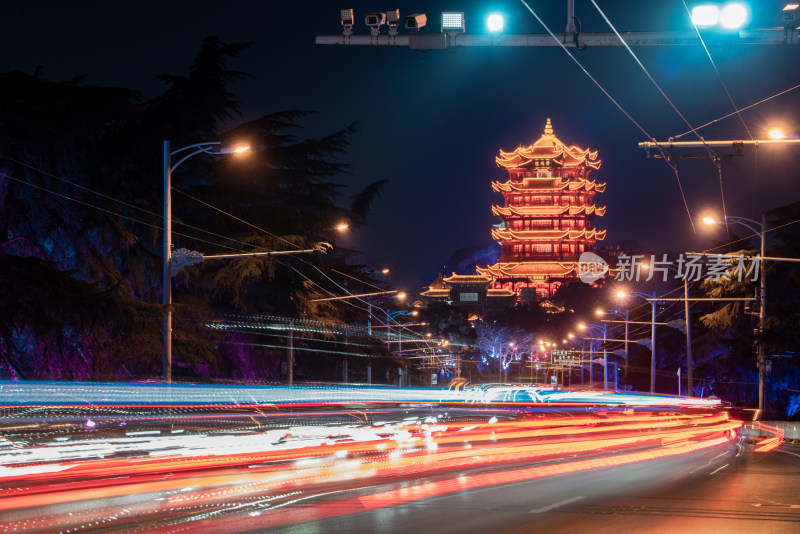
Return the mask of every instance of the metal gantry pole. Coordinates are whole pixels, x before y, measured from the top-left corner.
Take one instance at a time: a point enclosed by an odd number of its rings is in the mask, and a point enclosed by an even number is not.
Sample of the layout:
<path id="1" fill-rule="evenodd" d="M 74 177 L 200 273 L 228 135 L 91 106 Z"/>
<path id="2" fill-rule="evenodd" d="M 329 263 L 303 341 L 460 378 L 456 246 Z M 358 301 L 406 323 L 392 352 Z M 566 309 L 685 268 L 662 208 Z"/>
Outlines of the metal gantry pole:
<path id="1" fill-rule="evenodd" d="M 656 297 L 656 293 L 654 290 L 652 305 L 652 313 L 651 342 L 652 346 L 651 355 L 650 384 L 650 392 L 651 394 L 655 393 L 656 363 L 656 310 L 657 304 Z"/>
<path id="2" fill-rule="evenodd" d="M 765 395 L 765 376 L 766 374 L 763 335 L 765 326 L 766 313 L 766 288 L 765 271 L 762 264 L 760 270 L 760 299 L 759 322 L 759 336 L 757 352 L 757 362 L 759 379 L 758 402 L 758 412 L 760 418 L 763 415 Z M 760 250 L 762 259 L 765 254 L 766 220 L 766 213 L 763 213 L 761 221 L 761 234 L 760 232 L 761 244 Z"/>
<path id="3" fill-rule="evenodd" d="M 603 361 L 604 383 L 604 390 L 607 391 L 608 389 L 608 373 L 607 346 L 606 342 L 608 338 L 607 337 L 607 323 L 604 323 L 603 336 L 603 346 L 604 350 L 603 357 L 604 363 Z"/>
<path id="4" fill-rule="evenodd" d="M 164 224 L 163 257 L 162 303 L 165 308 L 162 331 L 163 343 L 162 370 L 162 380 L 166 383 L 171 383 L 172 379 L 171 367 L 172 359 L 172 299 L 170 266 L 171 260 L 171 161 L 170 142 L 165 139 L 163 160 L 164 166 Z"/>
<path id="5" fill-rule="evenodd" d="M 690 305 L 688 289 L 688 277 L 684 276 L 685 310 L 686 332 L 686 346 L 687 368 L 687 396 L 692 397 L 693 395 L 693 365 L 692 356 L 691 333 L 691 326 Z"/>
<path id="6" fill-rule="evenodd" d="M 625 314 L 625 341 L 624 345 L 625 355 L 625 376 L 626 378 L 628 373 L 629 359 L 629 311 L 626 307 Z"/>

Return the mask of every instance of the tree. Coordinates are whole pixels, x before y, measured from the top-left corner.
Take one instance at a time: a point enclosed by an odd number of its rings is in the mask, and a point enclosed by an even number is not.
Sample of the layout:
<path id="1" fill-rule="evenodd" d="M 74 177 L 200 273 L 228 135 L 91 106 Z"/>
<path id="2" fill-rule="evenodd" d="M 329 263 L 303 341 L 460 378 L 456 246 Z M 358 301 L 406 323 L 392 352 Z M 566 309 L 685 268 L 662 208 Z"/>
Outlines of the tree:
<path id="1" fill-rule="evenodd" d="M 216 138 L 229 143 L 248 136 L 253 155 L 245 163 L 202 157 L 191 158 L 175 174 L 175 242 L 206 254 L 308 248 L 319 242 L 334 242 L 334 224 L 345 218 L 352 225 L 365 224 L 370 204 L 386 184 L 378 179 L 352 198 L 350 207 L 339 206 L 342 185 L 331 180 L 347 175 L 349 166 L 336 160 L 346 151 L 355 124 L 315 140 L 294 135 L 307 111 L 276 112 L 232 127 L 229 122 L 239 117 L 239 104 L 229 84 L 243 75 L 227 65 L 247 48 L 211 37 L 204 41 L 186 76 L 165 75 L 158 78 L 168 84 L 163 94 L 147 103 L 133 90 L 80 86 L 79 81 L 51 82 L 20 73 L 0 74 L 0 234 L 0 256 L 7 269 L 1 294 L 4 317 L 12 318 L 0 330 L 0 369 L 22 378 L 54 378 L 121 379 L 159 376 L 161 363 L 160 318 L 162 208 L 159 171 L 161 139 L 169 139 L 178 147 Z M 354 252 L 340 251 L 324 256 L 253 258 L 189 267 L 174 280 L 176 297 L 174 326 L 176 377 L 212 376 L 229 368 L 223 338 L 204 327 L 216 312 L 230 310 L 266 312 L 344 321 L 352 311 L 344 305 L 313 302 L 330 290 L 329 268 L 353 269 Z M 41 363 L 51 354 L 63 355 L 64 364 L 46 366 Z M 85 369 L 71 376 L 65 369 L 84 369 L 72 364 L 80 359 L 88 362 Z M 26 297 L 13 305 L 23 289 Z M 36 283 L 40 276 L 54 283 Z"/>

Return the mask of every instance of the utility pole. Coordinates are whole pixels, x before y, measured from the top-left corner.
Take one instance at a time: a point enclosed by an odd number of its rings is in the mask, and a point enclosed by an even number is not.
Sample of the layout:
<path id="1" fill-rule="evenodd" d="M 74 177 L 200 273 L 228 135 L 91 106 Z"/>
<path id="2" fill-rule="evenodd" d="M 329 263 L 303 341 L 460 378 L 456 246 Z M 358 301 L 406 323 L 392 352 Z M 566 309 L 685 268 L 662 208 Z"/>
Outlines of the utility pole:
<path id="1" fill-rule="evenodd" d="M 655 394 L 656 362 L 656 311 L 657 305 L 656 294 L 654 290 L 652 305 L 652 315 L 651 340 L 652 348 L 651 353 L 650 386 L 650 393 Z"/>
<path id="2" fill-rule="evenodd" d="M 692 397 L 693 395 L 693 364 L 692 357 L 691 334 L 691 328 L 690 305 L 688 290 L 688 277 L 684 276 L 685 315 L 686 329 L 686 345 L 687 367 L 687 379 L 688 389 L 687 396 Z"/>
<path id="3" fill-rule="evenodd" d="M 766 369 L 764 352 L 763 333 L 765 328 L 766 308 L 766 288 L 765 271 L 762 266 L 759 273 L 760 281 L 760 299 L 759 322 L 759 335 L 757 351 L 757 362 L 759 378 L 759 393 L 758 403 L 759 417 L 762 417 L 764 408 L 765 382 Z M 766 220 L 766 213 L 763 213 L 761 221 L 761 257 L 763 258 L 765 254 Z"/>
<path id="4" fill-rule="evenodd" d="M 293 386 L 293 373 L 294 353 L 293 346 L 294 330 L 290 328 L 288 333 L 287 352 L 287 381 L 289 386 Z"/>

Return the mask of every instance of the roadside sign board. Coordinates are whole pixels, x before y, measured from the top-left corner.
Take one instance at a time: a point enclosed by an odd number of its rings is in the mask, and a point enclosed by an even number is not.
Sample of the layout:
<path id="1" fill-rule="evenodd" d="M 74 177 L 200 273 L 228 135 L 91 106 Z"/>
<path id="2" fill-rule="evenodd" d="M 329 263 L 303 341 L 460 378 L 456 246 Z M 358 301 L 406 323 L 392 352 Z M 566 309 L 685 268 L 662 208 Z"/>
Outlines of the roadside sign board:
<path id="1" fill-rule="evenodd" d="M 550 353 L 551 357 L 551 361 L 553 365 L 580 366 L 581 355 L 580 351 L 568 350 L 553 350 Z"/>

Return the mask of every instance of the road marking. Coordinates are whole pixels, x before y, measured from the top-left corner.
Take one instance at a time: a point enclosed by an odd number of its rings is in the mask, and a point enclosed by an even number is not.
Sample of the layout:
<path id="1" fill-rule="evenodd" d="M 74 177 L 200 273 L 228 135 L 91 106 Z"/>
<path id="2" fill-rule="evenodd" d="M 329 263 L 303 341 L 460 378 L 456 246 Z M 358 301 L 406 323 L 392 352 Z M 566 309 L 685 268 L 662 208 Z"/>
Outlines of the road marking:
<path id="1" fill-rule="evenodd" d="M 566 505 L 584 498 L 583 496 L 576 496 L 553 504 L 532 510 L 528 513 L 534 514 L 543 513 L 562 506 Z"/>
<path id="2" fill-rule="evenodd" d="M 718 472 L 725 468 L 726 466 L 727 468 L 729 464 L 726 464 L 724 465 L 710 473 L 709 472 L 709 476 L 713 475 Z"/>
<path id="3" fill-rule="evenodd" d="M 778 449 L 778 452 L 781 452 L 799 457 L 800 457 L 800 454 L 795 453 L 788 451 L 780 449 Z"/>

